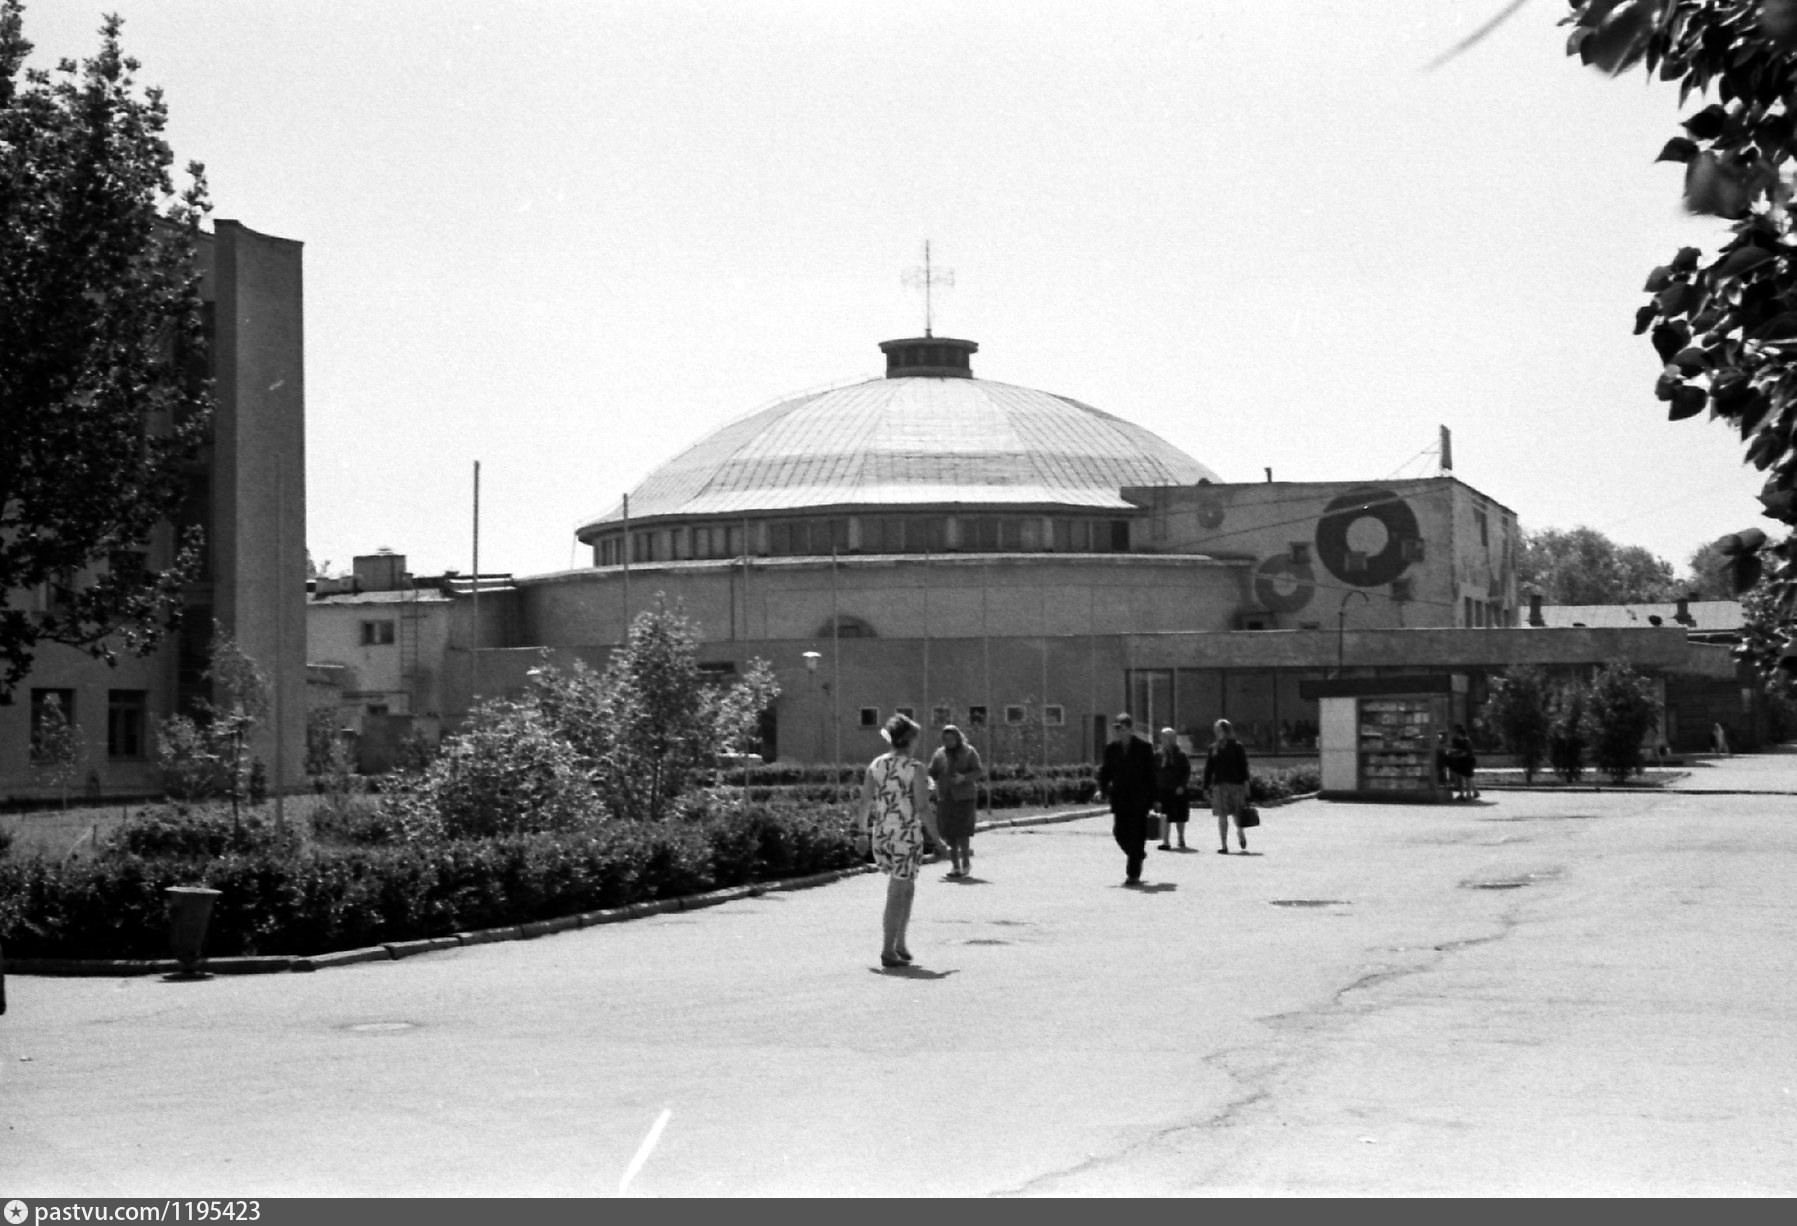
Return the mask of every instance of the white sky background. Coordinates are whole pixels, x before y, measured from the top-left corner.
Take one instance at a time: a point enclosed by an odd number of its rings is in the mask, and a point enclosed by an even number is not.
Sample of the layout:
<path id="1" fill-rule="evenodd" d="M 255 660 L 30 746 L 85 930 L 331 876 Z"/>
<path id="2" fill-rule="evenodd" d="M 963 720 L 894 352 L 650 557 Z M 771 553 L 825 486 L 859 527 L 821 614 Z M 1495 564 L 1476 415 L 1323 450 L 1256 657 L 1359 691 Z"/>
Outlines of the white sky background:
<path id="1" fill-rule="evenodd" d="M 1680 167 L 1651 161 L 1677 124 L 1677 89 L 1634 74 L 1613 82 L 1563 56 L 1562 2 L 1535 0 L 1469 52 L 1430 73 L 1423 67 L 1501 8 L 1499 0 L 1326 5 L 1307 0 L 1147 3 L 655 4 L 179 0 L 35 0 L 24 17 L 39 60 L 92 54 L 102 11 L 120 11 L 141 82 L 165 88 L 176 156 L 206 163 L 218 216 L 305 243 L 309 534 L 312 556 L 344 570 L 353 554 L 391 546 L 420 574 L 470 566 L 470 465 L 482 460 L 482 569 L 534 573 L 587 564 L 571 530 L 714 427 L 785 394 L 882 372 L 878 340 L 921 333 L 921 298 L 899 284 L 927 236 L 958 282 L 938 300 L 936 333 L 978 340 L 975 375 L 1073 396 L 1148 427 L 1233 481 L 1382 479 L 1452 428 L 1457 474 L 1540 528 L 1587 524 L 1682 564 L 1699 543 L 1762 520 L 1735 431 L 1704 418 L 1673 424 L 1651 394 L 1658 360 L 1631 328 L 1646 273 L 1686 242 L 1714 249 L 1723 225 L 1679 212 Z"/>

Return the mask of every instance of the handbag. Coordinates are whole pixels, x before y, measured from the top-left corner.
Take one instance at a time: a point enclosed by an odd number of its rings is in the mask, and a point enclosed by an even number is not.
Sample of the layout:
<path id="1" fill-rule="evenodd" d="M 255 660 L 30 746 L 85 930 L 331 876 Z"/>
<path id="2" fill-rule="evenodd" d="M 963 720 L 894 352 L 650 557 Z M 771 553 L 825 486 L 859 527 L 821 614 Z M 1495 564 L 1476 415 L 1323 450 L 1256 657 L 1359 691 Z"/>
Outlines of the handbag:
<path id="1" fill-rule="evenodd" d="M 1237 828 L 1246 828 L 1257 827 L 1261 824 L 1259 810 L 1253 806 L 1249 805 L 1243 807 L 1237 817 Z"/>

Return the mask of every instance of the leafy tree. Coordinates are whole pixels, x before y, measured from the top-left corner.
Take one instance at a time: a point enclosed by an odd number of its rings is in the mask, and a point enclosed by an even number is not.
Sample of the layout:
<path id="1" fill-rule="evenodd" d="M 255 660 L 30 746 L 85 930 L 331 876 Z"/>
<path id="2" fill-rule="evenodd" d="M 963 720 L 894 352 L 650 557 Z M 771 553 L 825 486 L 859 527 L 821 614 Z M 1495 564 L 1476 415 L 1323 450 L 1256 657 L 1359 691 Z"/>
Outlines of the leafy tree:
<path id="1" fill-rule="evenodd" d="M 1640 546 L 1621 546 L 1593 528 L 1580 526 L 1568 531 L 1552 529 L 1523 533 L 1518 560 L 1519 585 L 1538 590 L 1547 604 L 1609 604 L 1669 600 L 1681 593 L 1670 564 Z"/>
<path id="2" fill-rule="evenodd" d="M 111 663 L 119 651 L 150 652 L 178 612 L 181 587 L 198 562 L 198 535 L 188 536 L 172 565 L 161 570 L 137 564 L 183 499 L 186 473 L 211 407 L 211 391 L 194 374 L 204 343 L 196 242 L 209 205 L 202 168 L 190 163 L 188 187 L 175 193 L 161 92 L 136 90 L 137 62 L 123 53 L 116 16 L 104 20 L 99 53 L 78 66 L 65 58 L 53 71 L 30 69 L 20 0 L 0 0 L 0 671 L 0 702 L 9 701 L 42 643 L 63 643 Z M 42 609 L 25 596 L 40 589 L 53 593 Z"/>
<path id="3" fill-rule="evenodd" d="M 1766 690 L 1776 698 L 1797 698 L 1797 676 L 1782 667 L 1783 661 L 1797 654 L 1791 647 L 1791 594 L 1781 593 L 1776 584 L 1763 582 L 1742 596 L 1743 632 L 1734 654 L 1754 666 L 1763 678 Z"/>
<path id="4" fill-rule="evenodd" d="M 1549 737 L 1549 756 L 1555 772 L 1568 783 L 1577 783 L 1584 771 L 1588 732 L 1587 723 L 1588 691 L 1583 683 L 1574 682 L 1560 687 L 1552 703 Z"/>
<path id="5" fill-rule="evenodd" d="M 1681 595 L 1688 594 L 1699 601 L 1734 600 L 1739 598 L 1729 574 L 1729 560 L 1717 543 L 1711 542 L 1698 547 L 1689 557 L 1687 574 L 1681 585 Z"/>
<path id="6" fill-rule="evenodd" d="M 234 825 L 241 821 L 241 801 L 252 792 L 253 766 L 246 772 L 245 748 L 250 732 L 268 713 L 270 686 L 261 669 L 216 622 L 210 647 L 211 663 L 206 674 L 212 683 L 214 698 L 197 703 L 197 717 L 179 713 L 160 722 L 158 730 L 158 756 L 165 789 L 171 799 L 197 800 L 226 794 L 231 800 Z"/>
<path id="7" fill-rule="evenodd" d="M 1708 260 L 1698 248 L 1684 247 L 1649 273 L 1644 290 L 1651 296 L 1636 314 L 1635 332 L 1648 333 L 1661 367 L 1654 390 L 1675 422 L 1704 412 L 1738 429 L 1747 461 L 1768 475 L 1759 497 L 1765 514 L 1787 526 L 1797 524 L 1797 245 L 1790 208 L 1797 143 L 1797 2 L 1783 0 L 1576 0 L 1568 51 L 1603 71 L 1617 75 L 1638 65 L 1665 80 L 1679 82 L 1681 103 L 1693 93 L 1716 98 L 1680 122 L 1684 133 L 1668 141 L 1658 158 L 1683 164 L 1685 208 L 1731 221 L 1730 236 Z M 1728 545 L 1737 592 L 1752 588 L 1763 560 L 1773 601 L 1786 602 L 1797 587 L 1797 537 L 1768 544 L 1751 530 Z"/>
<path id="8" fill-rule="evenodd" d="M 567 672 L 544 665 L 532 679 L 531 698 L 541 707 L 549 723 L 591 764 L 595 785 L 611 813 L 656 820 L 668 814 L 670 803 L 711 774 L 718 754 L 738 751 L 754 738 L 760 713 L 780 692 L 769 665 L 757 659 L 742 676 L 726 684 L 708 680 L 697 662 L 697 626 L 658 601 L 657 607 L 636 616 L 626 641 L 599 674 L 578 662 Z"/>
<path id="9" fill-rule="evenodd" d="M 32 732 L 30 752 L 31 761 L 38 774 L 49 784 L 58 788 L 62 808 L 67 810 L 70 787 L 79 776 L 82 747 L 79 731 L 68 717 L 58 696 L 53 693 L 46 698 L 37 723 Z"/>
<path id="10" fill-rule="evenodd" d="M 1592 754 L 1596 766 L 1610 775 L 1613 782 L 1620 784 L 1641 770 L 1643 742 L 1659 723 L 1660 709 L 1654 685 L 1625 662 L 1616 660 L 1600 669 L 1589 687 L 1585 717 L 1591 742 Z"/>
<path id="11" fill-rule="evenodd" d="M 1512 667 L 1493 681 L 1486 707 L 1486 718 L 1499 734 L 1508 750 L 1516 756 L 1525 773 L 1525 781 L 1532 784 L 1534 775 L 1547 757 L 1552 729 L 1552 690 L 1544 672 L 1539 667 L 1525 665 Z"/>

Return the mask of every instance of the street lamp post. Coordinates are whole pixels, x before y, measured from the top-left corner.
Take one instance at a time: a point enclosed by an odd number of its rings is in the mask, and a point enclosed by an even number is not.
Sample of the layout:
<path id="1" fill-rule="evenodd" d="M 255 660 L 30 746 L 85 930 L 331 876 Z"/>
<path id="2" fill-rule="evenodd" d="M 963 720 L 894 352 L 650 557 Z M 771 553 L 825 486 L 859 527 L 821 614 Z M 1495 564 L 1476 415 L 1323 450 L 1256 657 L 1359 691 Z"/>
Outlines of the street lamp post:
<path id="1" fill-rule="evenodd" d="M 824 713 L 819 694 L 819 677 L 818 672 L 822 654 L 814 650 L 802 653 L 806 668 L 810 677 L 814 708 L 817 712 L 817 737 L 818 759 L 821 763 L 826 758 L 825 741 Z"/>
<path id="2" fill-rule="evenodd" d="M 1345 650 L 1345 628 L 1346 610 L 1349 599 L 1354 596 L 1360 596 L 1370 606 L 1370 598 L 1364 590 L 1356 588 L 1345 593 L 1338 609 L 1338 661 L 1336 677 L 1340 678 L 1344 670 Z"/>

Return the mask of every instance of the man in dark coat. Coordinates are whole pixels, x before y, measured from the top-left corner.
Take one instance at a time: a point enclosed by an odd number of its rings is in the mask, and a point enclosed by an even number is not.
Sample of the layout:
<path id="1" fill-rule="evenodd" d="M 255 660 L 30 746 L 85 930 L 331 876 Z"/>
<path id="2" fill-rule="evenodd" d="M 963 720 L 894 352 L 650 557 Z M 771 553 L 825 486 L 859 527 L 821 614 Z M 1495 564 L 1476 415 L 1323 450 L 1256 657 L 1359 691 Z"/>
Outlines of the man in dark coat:
<path id="1" fill-rule="evenodd" d="M 1145 853 L 1147 818 L 1156 798 L 1155 755 L 1149 743 L 1135 735 L 1132 717 L 1126 713 L 1117 716 L 1112 725 L 1112 740 L 1106 745 L 1098 776 L 1100 790 L 1108 799 L 1114 819 L 1114 837 L 1126 856 L 1126 885 L 1139 885 Z"/>

